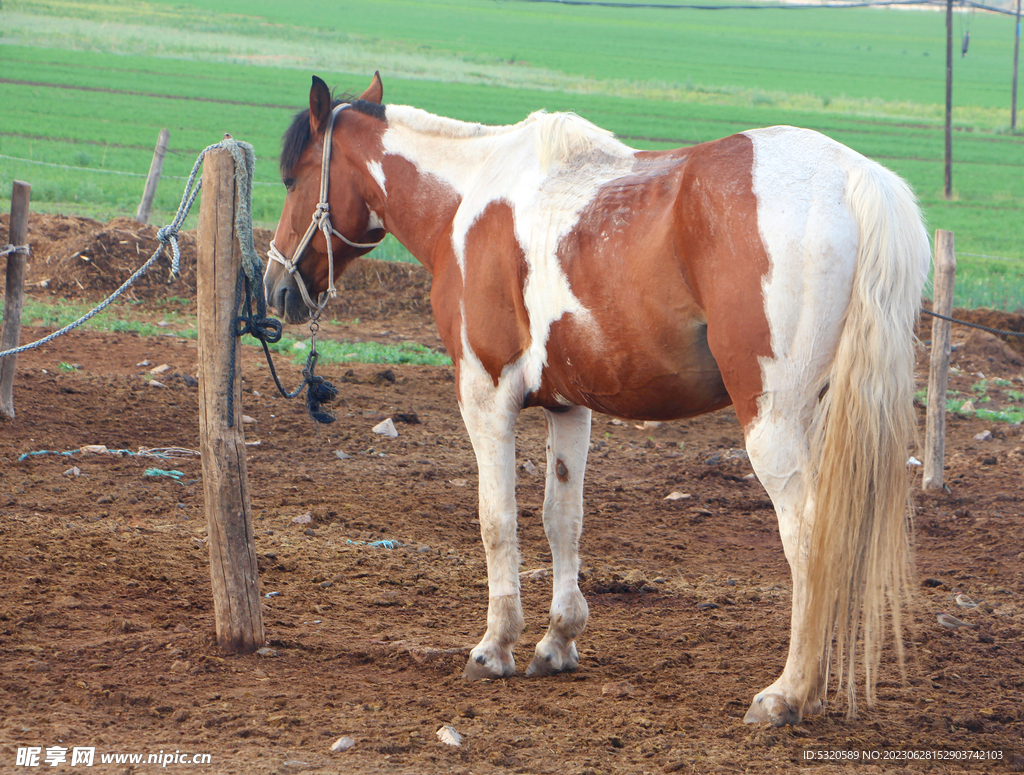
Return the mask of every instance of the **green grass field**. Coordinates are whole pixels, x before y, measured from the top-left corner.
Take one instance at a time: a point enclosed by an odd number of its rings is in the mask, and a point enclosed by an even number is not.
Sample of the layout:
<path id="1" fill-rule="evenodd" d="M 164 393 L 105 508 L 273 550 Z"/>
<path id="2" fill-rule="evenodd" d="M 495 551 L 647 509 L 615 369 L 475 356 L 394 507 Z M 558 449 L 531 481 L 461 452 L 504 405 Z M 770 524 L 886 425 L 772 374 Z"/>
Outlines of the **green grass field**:
<path id="1" fill-rule="evenodd" d="M 958 253 L 958 304 L 1024 307 L 1024 136 L 1008 132 L 1014 20 L 985 13 L 957 14 L 956 34 L 971 30 L 970 55 L 954 62 L 954 200 L 941 198 L 945 35 L 942 13 L 880 9 L 707 11 L 585 7 L 482 0 L 375 0 L 371 3 L 337 2 L 311 13 L 307 5 L 270 0 L 91 0 L 7 0 L 0 10 L 0 147 L 0 198 L 8 195 L 13 177 L 33 183 L 33 208 L 101 217 L 134 213 L 159 129 L 168 126 L 172 139 L 152 221 L 168 223 L 197 153 L 227 132 L 254 144 L 258 158 L 253 215 L 264 225 L 275 224 L 283 199 L 276 161 L 281 134 L 295 111 L 303 107 L 313 71 L 341 90 L 360 91 L 379 68 L 388 102 L 413 104 L 436 113 L 485 123 L 510 124 L 539 108 L 576 111 L 638 148 L 661 148 L 702 142 L 755 126 L 784 123 L 814 128 L 889 166 L 911 182 L 920 196 L 930 227 L 954 230 Z M 390 240 L 385 251 L 391 259 L 408 255 Z"/>

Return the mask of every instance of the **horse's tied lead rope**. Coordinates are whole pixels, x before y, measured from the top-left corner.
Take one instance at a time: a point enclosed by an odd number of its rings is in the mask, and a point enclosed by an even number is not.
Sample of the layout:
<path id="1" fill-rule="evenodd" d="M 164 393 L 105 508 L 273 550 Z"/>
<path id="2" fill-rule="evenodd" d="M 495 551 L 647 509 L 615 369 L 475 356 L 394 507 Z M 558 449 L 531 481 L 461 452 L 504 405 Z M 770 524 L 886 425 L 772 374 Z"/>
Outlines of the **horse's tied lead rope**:
<path id="1" fill-rule="evenodd" d="M 235 349 L 238 337 L 248 333 L 261 342 L 278 390 L 286 398 L 294 398 L 308 385 L 307 410 L 313 419 L 321 423 L 333 422 L 333 416 L 321 410 L 321 404 L 331 402 L 339 394 L 336 388 L 314 372 L 318 355 L 315 348 L 315 329 L 311 327 L 313 334 L 313 345 L 303 373 L 303 384 L 291 393 L 284 389 L 274 367 L 268 345 L 280 341 L 283 328 L 281 322 L 268 316 L 262 279 L 263 265 L 254 246 L 251 209 L 255 156 L 252 146 L 226 135 L 225 139 L 204 149 L 197 158 L 186 183 L 182 198 L 172 223 L 159 229 L 156 236 L 160 244 L 149 259 L 106 299 L 77 320 L 37 341 L 1 352 L 0 358 L 39 348 L 82 325 L 114 302 L 160 259 L 169 244 L 172 252 L 171 269 L 173 277 L 179 275 L 181 256 L 177 236 L 203 185 L 198 173 L 208 151 L 219 148 L 227 149 L 232 155 L 238 192 L 234 221 L 242 255 L 242 271 L 239 276 L 236 297 L 235 335 L 231 341 L 230 380 L 228 395 L 228 424 L 234 424 L 234 408 L 233 404 Z M 6 245 L 0 253 L 0 257 L 13 253 L 29 254 L 29 246 Z M 240 317 L 241 289 L 244 284 L 246 300 L 246 314 Z M 251 310 L 251 297 L 256 299 L 256 313 Z"/>

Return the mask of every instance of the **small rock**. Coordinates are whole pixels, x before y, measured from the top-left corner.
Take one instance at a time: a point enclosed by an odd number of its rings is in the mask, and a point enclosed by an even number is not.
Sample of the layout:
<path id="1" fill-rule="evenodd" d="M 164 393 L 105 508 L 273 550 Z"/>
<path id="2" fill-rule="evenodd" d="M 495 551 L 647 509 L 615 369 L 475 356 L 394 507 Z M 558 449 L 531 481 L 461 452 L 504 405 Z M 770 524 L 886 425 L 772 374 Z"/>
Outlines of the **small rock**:
<path id="1" fill-rule="evenodd" d="M 104 445 L 85 445 L 78 450 L 83 453 L 100 454 L 104 454 L 108 452 L 108 448 Z"/>
<path id="2" fill-rule="evenodd" d="M 986 430 L 979 433 L 974 436 L 974 440 L 979 442 L 988 441 L 992 439 L 992 434 L 990 430 Z"/>
<path id="3" fill-rule="evenodd" d="M 457 747 L 461 746 L 463 737 L 455 728 L 450 725 L 445 725 L 437 730 L 436 734 L 439 740 L 444 744 Z"/>
<path id="4" fill-rule="evenodd" d="M 162 364 L 150 369 L 149 372 L 150 374 L 157 375 L 163 374 L 169 371 L 171 367 L 167 364 Z"/>
<path id="5" fill-rule="evenodd" d="M 468 484 L 468 480 L 464 479 L 454 479 L 449 481 L 451 485 L 458 487 L 466 487 Z"/>
<path id="6" fill-rule="evenodd" d="M 156 323 L 157 326 L 162 327 L 168 327 L 171 325 L 169 322 L 161 320 Z"/>
<path id="7" fill-rule="evenodd" d="M 254 424 L 258 421 L 256 419 L 250 416 L 243 414 L 241 418 L 243 424 Z"/>
<path id="8" fill-rule="evenodd" d="M 307 346 L 305 342 L 298 341 L 293 344 L 293 348 L 299 350 L 305 350 Z"/>
<path id="9" fill-rule="evenodd" d="M 674 501 L 679 500 L 683 500 L 690 499 L 693 497 L 689 494 L 683 493 L 679 491 L 672 491 L 669 495 L 665 496 L 664 500 Z"/>
<path id="10" fill-rule="evenodd" d="M 914 467 L 921 466 L 924 464 L 915 457 L 912 456 L 908 458 L 907 465 Z"/>
<path id="11" fill-rule="evenodd" d="M 156 380 L 148 380 L 146 384 L 150 387 L 161 388 L 166 388 L 167 386 L 163 383 Z"/>
<path id="12" fill-rule="evenodd" d="M 354 739 L 346 736 L 342 736 L 332 744 L 331 749 L 332 752 L 343 752 L 348 750 L 355 745 Z"/>
<path id="13" fill-rule="evenodd" d="M 522 464 L 522 468 L 525 473 L 532 476 L 536 474 L 538 470 L 536 466 L 532 461 L 528 459 Z"/>
<path id="14" fill-rule="evenodd" d="M 601 690 L 602 696 L 615 697 L 629 697 L 634 693 L 635 687 L 627 681 L 621 681 L 604 684 Z"/>
<path id="15" fill-rule="evenodd" d="M 75 597 L 70 595 L 69 595 L 59 597 L 54 600 L 55 605 L 63 608 L 76 609 L 81 607 L 82 601 Z"/>
<path id="16" fill-rule="evenodd" d="M 256 653 L 260 656 L 266 658 L 273 658 L 278 656 L 278 652 L 274 649 L 269 647 L 263 647 L 258 649 Z"/>
<path id="17" fill-rule="evenodd" d="M 175 660 L 172 664 L 170 668 L 172 672 L 178 673 L 187 671 L 191 666 L 189 662 L 184 660 Z"/>
<path id="18" fill-rule="evenodd" d="M 148 360 L 144 360 L 136 364 L 137 367 L 148 367 L 152 365 L 152 362 Z"/>
<path id="19" fill-rule="evenodd" d="M 390 417 L 372 427 L 372 432 L 376 434 L 394 438 L 398 437 L 398 432 L 393 421 Z"/>
<path id="20" fill-rule="evenodd" d="M 176 723 L 182 723 L 188 720 L 191 716 L 189 710 L 183 708 L 174 712 L 170 719 Z"/>
<path id="21" fill-rule="evenodd" d="M 97 503 L 102 505 L 106 504 L 110 504 L 114 502 L 114 497 L 109 494 L 101 496 L 102 497 L 98 498 Z"/>
<path id="22" fill-rule="evenodd" d="M 81 475 L 81 470 L 77 467 L 73 467 L 63 472 L 62 476 L 73 477 L 77 477 Z"/>
<path id="23" fill-rule="evenodd" d="M 312 521 L 312 515 L 308 512 L 293 518 L 292 522 L 296 524 L 310 524 Z"/>
<path id="24" fill-rule="evenodd" d="M 717 603 L 711 602 L 704 602 L 697 605 L 698 610 L 710 610 L 717 609 L 720 607 Z"/>
<path id="25" fill-rule="evenodd" d="M 972 400 L 968 400 L 963 404 L 958 412 L 963 414 L 976 411 L 975 405 Z"/>
<path id="26" fill-rule="evenodd" d="M 642 570 L 633 568 L 625 574 L 623 581 L 628 585 L 633 586 L 638 588 L 644 586 L 647 582 L 646 574 Z"/>
<path id="27" fill-rule="evenodd" d="M 346 460 L 351 458 L 352 456 L 341 450 L 336 450 L 335 454 L 339 460 Z"/>

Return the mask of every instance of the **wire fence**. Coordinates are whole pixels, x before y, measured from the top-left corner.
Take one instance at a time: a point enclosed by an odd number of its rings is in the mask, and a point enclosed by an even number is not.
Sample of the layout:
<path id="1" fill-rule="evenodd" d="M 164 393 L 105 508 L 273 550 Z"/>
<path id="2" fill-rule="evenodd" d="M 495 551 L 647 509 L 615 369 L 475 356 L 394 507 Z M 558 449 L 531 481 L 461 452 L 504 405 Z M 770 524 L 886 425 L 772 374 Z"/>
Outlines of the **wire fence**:
<path id="1" fill-rule="evenodd" d="M 839 2 L 758 4 L 726 5 L 626 2 L 616 2 L 608 0 L 517 0 L 520 2 L 552 4 L 570 6 L 584 6 L 635 9 L 676 10 L 702 10 L 709 11 L 732 10 L 805 10 L 905 6 L 946 6 L 946 0 L 865 0 L 861 2 Z M 986 5 L 968 0 L 954 0 L 955 4 L 1005 15 L 1016 16 L 1016 11 Z"/>
<path id="2" fill-rule="evenodd" d="M 0 159 L 77 172 L 82 172 L 106 174 L 131 177 L 146 178 L 148 174 L 106 169 L 85 167 L 61 164 L 0 154 Z M 183 181 L 189 180 L 188 176 L 178 176 L 161 174 L 161 179 L 169 179 Z M 253 181 L 252 186 L 280 186 L 280 183 L 260 182 Z"/>

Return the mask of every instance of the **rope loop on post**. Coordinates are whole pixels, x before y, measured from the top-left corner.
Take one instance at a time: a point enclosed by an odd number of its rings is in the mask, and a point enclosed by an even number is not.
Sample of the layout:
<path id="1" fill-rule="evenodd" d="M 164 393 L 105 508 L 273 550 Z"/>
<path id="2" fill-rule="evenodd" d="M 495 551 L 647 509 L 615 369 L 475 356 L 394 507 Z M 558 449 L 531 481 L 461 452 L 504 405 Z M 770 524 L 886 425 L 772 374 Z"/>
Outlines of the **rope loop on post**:
<path id="1" fill-rule="evenodd" d="M 19 254 L 27 256 L 30 255 L 30 245 L 24 245 L 16 246 L 11 244 L 7 244 L 0 251 L 0 257 L 8 256 L 14 254 Z"/>

